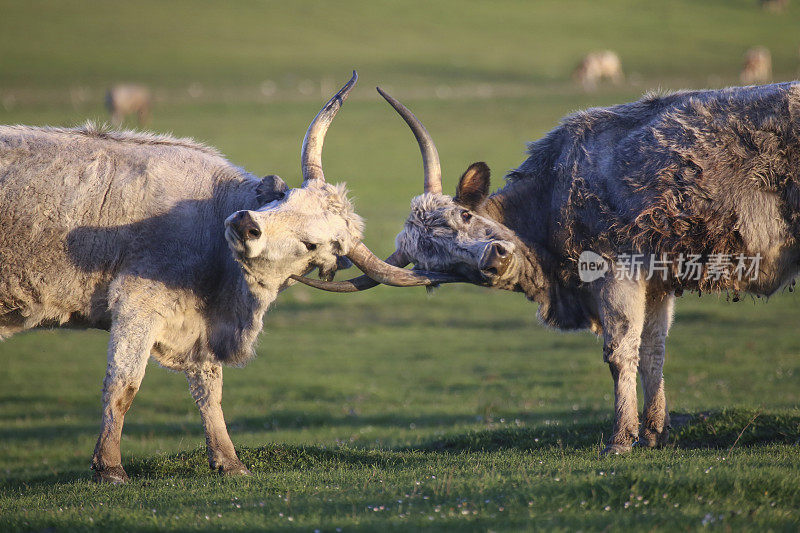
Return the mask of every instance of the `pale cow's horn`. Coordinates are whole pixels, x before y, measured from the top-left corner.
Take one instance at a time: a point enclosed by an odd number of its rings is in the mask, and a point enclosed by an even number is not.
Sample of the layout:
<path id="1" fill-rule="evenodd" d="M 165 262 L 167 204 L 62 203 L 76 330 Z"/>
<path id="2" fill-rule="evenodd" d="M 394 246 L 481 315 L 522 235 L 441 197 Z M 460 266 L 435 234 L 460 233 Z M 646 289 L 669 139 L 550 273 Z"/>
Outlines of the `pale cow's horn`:
<path id="1" fill-rule="evenodd" d="M 447 283 L 465 282 L 464 278 L 451 274 L 412 270 L 401 268 L 409 263 L 397 250 L 385 262 L 372 253 L 362 242 L 358 242 L 347 256 L 366 275 L 340 282 L 327 282 L 294 275 L 289 276 L 295 280 L 316 288 L 333 292 L 356 292 L 374 287 L 380 283 L 387 285 L 400 287 L 423 286 L 432 286 Z"/>
<path id="2" fill-rule="evenodd" d="M 354 70 L 351 79 L 329 100 L 312 121 L 308 128 L 303 141 L 301 153 L 301 168 L 304 181 L 315 179 L 324 181 L 324 175 L 322 167 L 322 150 L 326 133 L 332 121 L 358 79 L 358 74 Z"/>
<path id="3" fill-rule="evenodd" d="M 381 284 L 366 275 L 363 275 L 343 281 L 327 281 L 317 280 L 301 276 L 292 275 L 291 278 L 312 287 L 333 292 L 357 292 L 369 289 Z M 388 257 L 385 262 L 390 265 L 401 268 L 407 266 L 410 262 L 398 251 L 396 251 Z"/>

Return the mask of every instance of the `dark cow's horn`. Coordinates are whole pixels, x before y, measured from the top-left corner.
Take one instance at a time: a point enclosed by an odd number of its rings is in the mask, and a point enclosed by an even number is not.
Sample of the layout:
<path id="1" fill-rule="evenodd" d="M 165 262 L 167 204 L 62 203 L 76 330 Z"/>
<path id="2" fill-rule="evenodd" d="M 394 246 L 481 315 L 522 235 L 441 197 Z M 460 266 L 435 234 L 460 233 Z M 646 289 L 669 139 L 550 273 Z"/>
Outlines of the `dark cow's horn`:
<path id="1" fill-rule="evenodd" d="M 329 100 L 312 121 L 308 128 L 303 141 L 301 153 L 301 168 L 304 181 L 315 179 L 325 180 L 322 168 L 322 150 L 326 133 L 332 121 L 358 79 L 357 71 L 353 71 L 351 79 Z"/>
<path id="2" fill-rule="evenodd" d="M 406 108 L 403 104 L 386 93 L 382 89 L 378 87 L 376 89 L 380 94 L 397 112 L 404 119 L 411 129 L 419 145 L 423 160 L 424 168 L 424 192 L 441 194 L 443 190 L 442 186 L 441 167 L 438 152 L 432 138 L 426 129 L 410 110 Z"/>
<path id="3" fill-rule="evenodd" d="M 392 254 L 385 262 L 373 254 L 363 243 L 359 242 L 347 256 L 366 275 L 340 282 L 327 282 L 294 275 L 289 276 L 295 280 L 316 288 L 333 292 L 356 292 L 372 288 L 380 283 L 397 287 L 426 286 L 465 281 L 462 277 L 450 274 L 410 270 L 403 268 L 410 262 L 397 251 Z"/>

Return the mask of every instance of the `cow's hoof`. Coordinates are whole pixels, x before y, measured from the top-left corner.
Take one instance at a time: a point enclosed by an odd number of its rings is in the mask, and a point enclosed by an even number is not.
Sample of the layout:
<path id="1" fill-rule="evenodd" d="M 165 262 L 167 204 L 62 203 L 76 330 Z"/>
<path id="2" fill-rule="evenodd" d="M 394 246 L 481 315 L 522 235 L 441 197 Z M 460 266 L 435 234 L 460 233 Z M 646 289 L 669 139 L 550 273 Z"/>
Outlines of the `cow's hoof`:
<path id="1" fill-rule="evenodd" d="M 633 445 L 642 448 L 662 448 L 668 443 L 669 431 L 666 429 L 659 433 L 654 431 L 646 431 L 641 434 L 638 441 Z"/>
<path id="2" fill-rule="evenodd" d="M 601 456 L 621 455 L 629 453 L 632 449 L 632 444 L 619 444 L 614 443 L 607 445 L 605 449 L 601 452 Z"/>
<path id="3" fill-rule="evenodd" d="M 221 475 L 228 476 L 251 476 L 252 474 L 249 470 L 244 464 L 237 460 L 236 462 L 232 462 L 228 464 L 222 465 L 216 468 L 217 472 Z"/>
<path id="4" fill-rule="evenodd" d="M 129 478 L 121 465 L 116 465 L 118 466 L 106 467 L 99 469 L 95 469 L 93 475 L 93 481 L 99 483 L 122 484 L 128 482 Z"/>

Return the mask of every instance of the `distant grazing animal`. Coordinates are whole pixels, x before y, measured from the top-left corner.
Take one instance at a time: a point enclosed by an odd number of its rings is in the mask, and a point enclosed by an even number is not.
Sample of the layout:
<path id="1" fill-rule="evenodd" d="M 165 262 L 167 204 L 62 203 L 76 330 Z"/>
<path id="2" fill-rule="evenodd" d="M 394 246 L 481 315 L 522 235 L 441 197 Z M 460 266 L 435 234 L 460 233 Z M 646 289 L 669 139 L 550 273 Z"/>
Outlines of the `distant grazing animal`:
<path id="1" fill-rule="evenodd" d="M 121 463 L 120 440 L 124 416 L 133 401 L 151 357 L 164 367 L 185 372 L 204 425 L 210 468 L 224 474 L 248 474 L 248 470 L 238 458 L 226 428 L 221 407 L 222 365 L 245 365 L 253 356 L 253 345 L 262 327 L 262 317 L 279 292 L 291 285 L 290 274 L 305 274 L 316 268 L 328 279 L 339 267 L 360 259 L 362 223 L 346 196 L 344 187 L 327 184 L 322 171 L 321 156 L 325 133 L 357 79 L 355 75 L 326 105 L 309 126 L 301 152 L 303 187 L 290 190 L 277 175 L 260 179 L 231 163 L 213 149 L 189 140 L 149 134 L 101 130 L 90 125 L 74 129 L 0 126 L 0 339 L 30 328 L 65 326 L 109 329 L 108 364 L 104 381 L 102 427 L 91 464 L 95 480 L 119 483 L 128 479 Z"/>
<path id="2" fill-rule="evenodd" d="M 117 127 L 121 126 L 126 116 L 136 114 L 139 127 L 146 126 L 150 120 L 152 104 L 152 99 L 150 91 L 147 87 L 140 85 L 122 84 L 111 87 L 106 94 L 106 106 L 111 116 L 112 123 Z"/>
<path id="3" fill-rule="evenodd" d="M 772 77 L 772 64 L 771 55 L 768 49 L 762 46 L 757 46 L 747 50 L 744 56 L 744 63 L 740 76 L 741 82 L 747 84 L 764 83 L 770 81 Z"/>
<path id="4" fill-rule="evenodd" d="M 664 392 L 663 370 L 666 337 L 672 321 L 674 298 L 685 290 L 727 292 L 737 301 L 740 291 L 769 296 L 793 280 L 800 267 L 800 82 L 764 86 L 650 95 L 637 102 L 583 111 L 569 116 L 545 137 L 529 145 L 529 158 L 509 174 L 504 188 L 490 195 L 489 168 L 476 162 L 461 177 L 454 198 L 443 194 L 438 159 L 433 141 L 417 119 L 396 100 L 386 97 L 412 127 L 425 158 L 425 193 L 412 200 L 411 209 L 381 282 L 392 284 L 392 268 L 407 278 L 409 270 L 398 268 L 412 262 L 419 268 L 460 276 L 471 283 L 523 293 L 538 304 L 539 320 L 551 327 L 568 330 L 588 328 L 603 338 L 603 357 L 610 367 L 615 393 L 615 424 L 605 453 L 626 453 L 634 443 L 651 448 L 667 442 L 670 419 Z M 312 286 L 343 292 L 362 290 L 377 284 L 365 276 L 332 284 L 306 279 Z M 644 395 L 643 424 L 639 426 L 636 385 L 637 369 L 642 379 Z M 432 285 L 430 274 L 419 275 L 418 285 Z"/>
<path id="5" fill-rule="evenodd" d="M 790 0 L 759 0 L 759 3 L 762 9 L 778 13 L 784 12 L 788 6 Z"/>
<path id="6" fill-rule="evenodd" d="M 598 51 L 587 54 L 573 72 L 573 79 L 582 85 L 584 89 L 589 90 L 595 89 L 598 83 L 604 80 L 609 80 L 615 84 L 619 84 L 624 80 L 624 76 L 620 59 L 618 55 L 614 52 L 609 50 Z"/>

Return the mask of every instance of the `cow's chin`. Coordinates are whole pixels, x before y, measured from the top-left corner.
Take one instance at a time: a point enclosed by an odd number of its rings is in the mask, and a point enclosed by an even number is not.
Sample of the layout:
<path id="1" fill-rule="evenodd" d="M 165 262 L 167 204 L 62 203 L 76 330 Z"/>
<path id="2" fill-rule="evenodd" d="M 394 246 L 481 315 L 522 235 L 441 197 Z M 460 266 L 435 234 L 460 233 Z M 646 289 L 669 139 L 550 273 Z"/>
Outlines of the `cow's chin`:
<path id="1" fill-rule="evenodd" d="M 224 236 L 230 250 L 236 260 L 240 261 L 248 257 L 248 247 L 242 240 L 238 238 L 230 228 L 226 228 Z"/>

